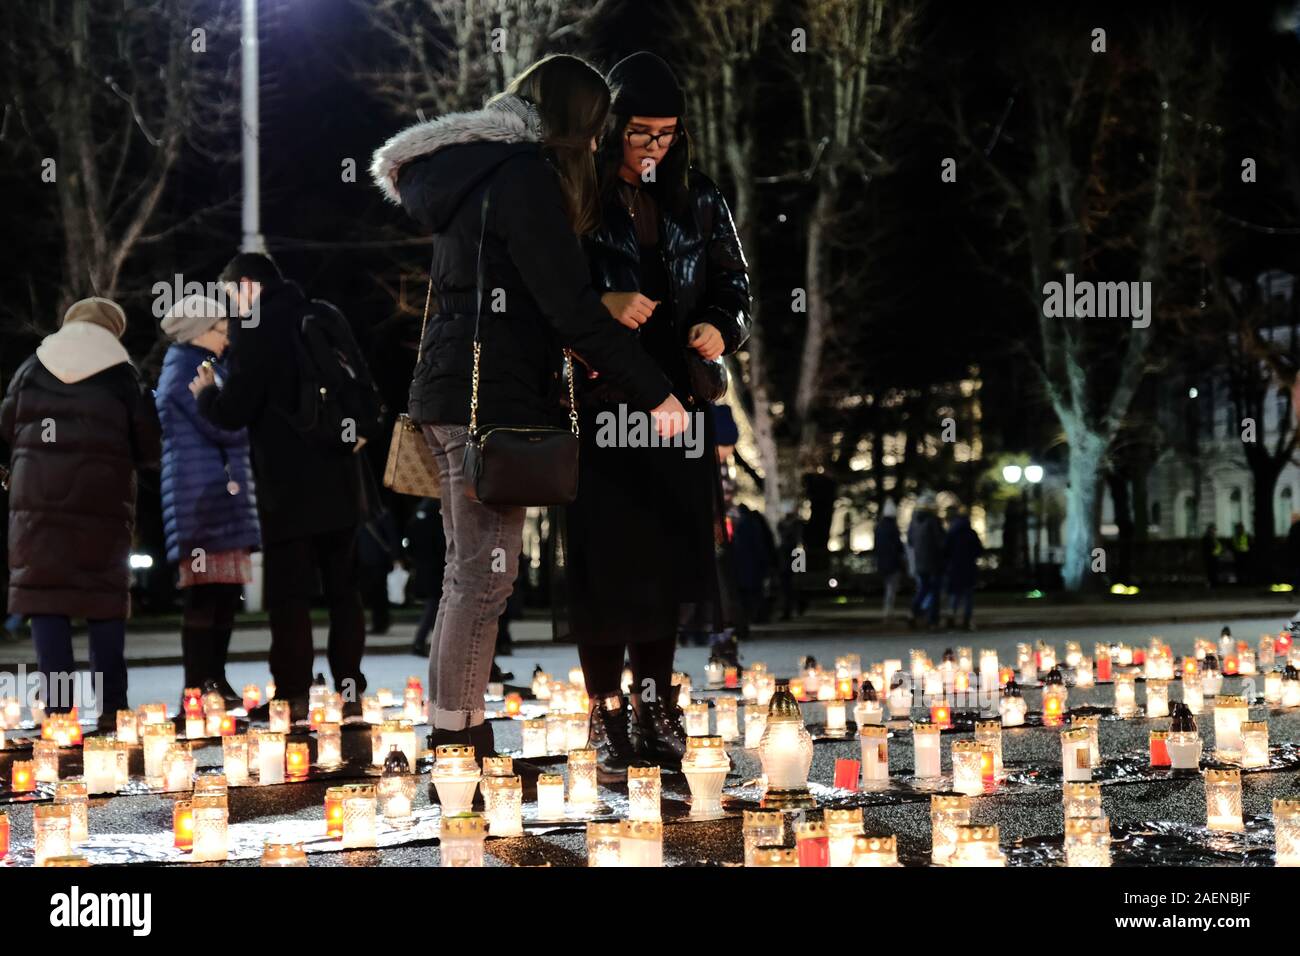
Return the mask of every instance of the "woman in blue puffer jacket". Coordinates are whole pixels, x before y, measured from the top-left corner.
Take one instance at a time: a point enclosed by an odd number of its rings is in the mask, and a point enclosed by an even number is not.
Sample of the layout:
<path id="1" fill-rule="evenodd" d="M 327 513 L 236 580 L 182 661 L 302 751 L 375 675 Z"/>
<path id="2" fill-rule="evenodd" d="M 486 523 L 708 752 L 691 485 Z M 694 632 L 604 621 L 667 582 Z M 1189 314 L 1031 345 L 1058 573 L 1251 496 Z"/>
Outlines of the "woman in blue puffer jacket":
<path id="1" fill-rule="evenodd" d="M 168 560 L 179 567 L 179 586 L 184 592 L 182 647 L 185 686 L 219 690 L 231 709 L 242 701 L 225 677 L 225 665 L 235 615 L 244 585 L 252 579 L 251 551 L 260 549 L 261 541 L 247 431 L 221 429 L 201 415 L 190 387 L 199 365 L 210 362 L 220 384 L 223 378 L 220 357 L 228 342 L 224 307 L 212 300 L 192 294 L 175 305 L 162 320 L 162 330 L 174 343 L 167 349 L 155 396 L 162 432 L 161 494 Z"/>

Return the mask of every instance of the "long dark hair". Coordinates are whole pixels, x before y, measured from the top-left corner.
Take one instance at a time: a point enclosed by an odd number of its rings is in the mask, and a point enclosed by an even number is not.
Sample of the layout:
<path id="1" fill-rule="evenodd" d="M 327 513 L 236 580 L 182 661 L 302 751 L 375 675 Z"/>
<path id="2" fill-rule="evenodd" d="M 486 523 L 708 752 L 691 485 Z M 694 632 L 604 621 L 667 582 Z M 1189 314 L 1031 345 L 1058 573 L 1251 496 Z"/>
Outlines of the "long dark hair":
<path id="1" fill-rule="evenodd" d="M 600 219 L 596 172 L 589 142 L 602 133 L 609 110 L 610 92 L 601 74 L 583 59 L 566 54 L 551 54 L 530 65 L 511 82 L 505 91 L 534 103 L 541 117 L 543 142 L 559 172 L 570 222 L 575 232 L 581 235 L 595 228 Z"/>
<path id="2" fill-rule="evenodd" d="M 644 186 L 671 217 L 679 218 L 686 213 L 689 198 L 688 177 L 693 158 L 693 145 L 684 117 L 677 116 L 678 134 L 669 150 L 655 168 L 655 179 Z M 601 201 L 607 201 L 621 180 L 619 172 L 623 162 L 624 131 L 631 119 L 631 115 L 615 115 L 599 146 L 597 156 Z"/>

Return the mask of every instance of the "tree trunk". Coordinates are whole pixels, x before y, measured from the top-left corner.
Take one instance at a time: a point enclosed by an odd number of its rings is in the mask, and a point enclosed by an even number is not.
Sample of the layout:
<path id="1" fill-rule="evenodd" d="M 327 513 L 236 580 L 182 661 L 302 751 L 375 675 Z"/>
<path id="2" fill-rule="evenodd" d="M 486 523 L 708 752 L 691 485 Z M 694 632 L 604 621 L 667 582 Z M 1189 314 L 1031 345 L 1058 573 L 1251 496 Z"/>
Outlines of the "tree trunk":
<path id="1" fill-rule="evenodd" d="M 1084 589 L 1090 579 L 1096 535 L 1101 480 L 1100 467 L 1106 445 L 1101 436 L 1089 430 L 1077 426 L 1067 431 L 1069 453 L 1066 519 L 1062 577 L 1065 590 L 1076 592 Z"/>
<path id="2" fill-rule="evenodd" d="M 798 451 L 793 467 L 796 474 L 809 471 L 817 464 L 814 460 L 817 430 L 814 409 L 820 388 L 823 352 L 831 315 L 826 273 L 826 239 L 834 215 L 836 188 L 832 177 L 825 177 L 820 181 L 816 200 L 808 221 L 805 259 L 807 324 L 801 356 L 795 398 L 795 412 L 799 428 Z"/>

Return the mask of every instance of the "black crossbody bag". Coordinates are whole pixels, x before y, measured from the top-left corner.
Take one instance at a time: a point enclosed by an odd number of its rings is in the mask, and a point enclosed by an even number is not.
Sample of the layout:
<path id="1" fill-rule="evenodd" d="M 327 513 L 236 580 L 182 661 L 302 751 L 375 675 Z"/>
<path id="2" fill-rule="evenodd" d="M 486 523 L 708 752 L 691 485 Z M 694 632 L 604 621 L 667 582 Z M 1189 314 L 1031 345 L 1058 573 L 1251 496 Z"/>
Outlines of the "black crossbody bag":
<path id="1" fill-rule="evenodd" d="M 569 401 L 569 429 L 541 426 L 488 426 L 480 430 L 478 424 L 481 348 L 481 323 L 485 276 L 483 252 L 490 193 L 490 188 L 482 199 L 476 273 L 477 297 L 472 369 L 470 417 L 464 464 L 467 497 L 488 505 L 511 506 L 545 506 L 569 504 L 576 498 L 578 479 L 579 429 L 573 378 L 572 358 L 568 350 L 564 351 L 564 371 L 567 381 Z"/>

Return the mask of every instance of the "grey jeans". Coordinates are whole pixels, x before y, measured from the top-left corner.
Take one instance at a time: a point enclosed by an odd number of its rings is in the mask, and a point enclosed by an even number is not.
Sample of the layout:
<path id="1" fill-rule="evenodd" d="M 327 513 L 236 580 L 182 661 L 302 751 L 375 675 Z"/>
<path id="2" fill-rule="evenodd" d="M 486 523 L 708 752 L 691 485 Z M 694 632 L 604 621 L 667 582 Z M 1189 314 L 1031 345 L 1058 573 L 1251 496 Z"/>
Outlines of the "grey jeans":
<path id="1" fill-rule="evenodd" d="M 436 459 L 441 485 L 442 518 L 447 545 L 443 592 L 430 638 L 429 684 L 431 724 L 438 729 L 461 730 L 484 722 L 484 699 L 493 661 L 499 618 L 513 589 L 521 550 L 526 508 L 488 506 L 466 497 L 463 465 L 468 429 L 463 425 L 424 425 L 421 430 Z"/>

